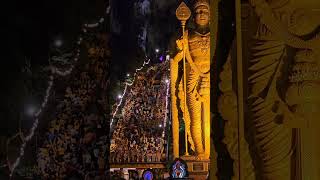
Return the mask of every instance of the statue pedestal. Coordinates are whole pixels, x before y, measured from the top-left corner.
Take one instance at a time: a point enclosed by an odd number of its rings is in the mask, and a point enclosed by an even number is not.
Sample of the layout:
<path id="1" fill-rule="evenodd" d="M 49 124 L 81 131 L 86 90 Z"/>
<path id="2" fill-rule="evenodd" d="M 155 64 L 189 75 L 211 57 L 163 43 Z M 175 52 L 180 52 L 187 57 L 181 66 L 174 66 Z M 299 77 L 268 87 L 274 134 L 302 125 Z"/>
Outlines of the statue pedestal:
<path id="1" fill-rule="evenodd" d="M 208 159 L 199 159 L 198 157 L 192 156 L 182 156 L 181 159 L 183 159 L 186 163 L 188 167 L 189 178 L 191 179 L 198 180 L 206 180 L 209 172 L 210 166 L 210 160 Z"/>

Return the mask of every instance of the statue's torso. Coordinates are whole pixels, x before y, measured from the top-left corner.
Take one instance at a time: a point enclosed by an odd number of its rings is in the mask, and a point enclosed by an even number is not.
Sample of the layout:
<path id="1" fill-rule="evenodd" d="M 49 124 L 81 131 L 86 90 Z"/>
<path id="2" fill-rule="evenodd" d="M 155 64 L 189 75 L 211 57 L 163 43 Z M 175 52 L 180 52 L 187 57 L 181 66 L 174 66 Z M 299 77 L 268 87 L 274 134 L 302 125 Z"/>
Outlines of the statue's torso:
<path id="1" fill-rule="evenodd" d="M 209 32 L 205 34 L 201 34 L 197 32 L 194 31 L 190 33 L 189 38 L 189 47 L 190 53 L 195 64 L 203 73 L 210 71 L 210 32 Z"/>

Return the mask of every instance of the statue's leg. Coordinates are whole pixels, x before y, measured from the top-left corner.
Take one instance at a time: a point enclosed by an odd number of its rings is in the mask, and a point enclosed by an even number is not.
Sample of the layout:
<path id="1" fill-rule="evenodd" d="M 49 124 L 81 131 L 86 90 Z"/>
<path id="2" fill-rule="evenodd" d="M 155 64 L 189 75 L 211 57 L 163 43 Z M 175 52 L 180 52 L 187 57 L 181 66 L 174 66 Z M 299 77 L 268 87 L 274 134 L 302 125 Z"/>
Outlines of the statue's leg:
<path id="1" fill-rule="evenodd" d="M 209 159 L 210 155 L 210 131 L 211 127 L 210 108 L 210 77 L 205 77 L 201 78 L 199 94 L 201 95 L 202 107 L 202 123 L 203 137 L 205 153 L 205 158 L 208 159 Z"/>
<path id="2" fill-rule="evenodd" d="M 197 155 L 202 154 L 204 154 L 204 148 L 202 138 L 202 126 L 201 117 L 202 113 L 201 102 L 198 98 L 196 98 L 194 91 L 196 91 L 196 87 L 198 82 L 199 77 L 196 75 L 192 73 L 190 73 L 188 79 L 187 94 L 187 105 L 189 110 L 191 122 L 191 132 L 195 147 L 195 152 L 196 150 Z"/>
<path id="3" fill-rule="evenodd" d="M 178 110 L 177 103 L 176 90 L 177 92 L 176 88 L 178 76 L 178 63 L 173 60 L 171 60 L 170 63 L 170 73 L 171 81 L 170 79 L 171 85 L 171 100 L 172 106 L 171 104 L 172 118 L 172 128 L 173 146 L 173 154 L 174 158 L 180 157 L 179 156 L 179 127 Z"/>

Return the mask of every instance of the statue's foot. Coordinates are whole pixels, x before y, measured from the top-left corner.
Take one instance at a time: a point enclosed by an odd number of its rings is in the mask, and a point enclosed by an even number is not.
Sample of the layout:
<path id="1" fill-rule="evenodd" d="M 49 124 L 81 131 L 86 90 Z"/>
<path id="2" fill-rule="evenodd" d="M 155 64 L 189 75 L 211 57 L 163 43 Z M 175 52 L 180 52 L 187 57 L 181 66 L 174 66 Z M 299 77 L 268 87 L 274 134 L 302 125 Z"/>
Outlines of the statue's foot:
<path id="1" fill-rule="evenodd" d="M 206 157 L 205 153 L 199 153 L 197 156 L 198 159 L 201 160 L 206 159 Z"/>

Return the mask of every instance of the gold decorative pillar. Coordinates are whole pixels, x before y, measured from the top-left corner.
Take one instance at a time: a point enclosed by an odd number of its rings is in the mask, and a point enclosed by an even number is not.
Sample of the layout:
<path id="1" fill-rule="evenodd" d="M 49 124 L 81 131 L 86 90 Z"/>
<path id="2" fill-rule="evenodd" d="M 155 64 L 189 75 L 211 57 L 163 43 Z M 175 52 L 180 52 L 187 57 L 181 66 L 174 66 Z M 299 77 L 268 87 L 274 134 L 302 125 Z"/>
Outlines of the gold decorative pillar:
<path id="1" fill-rule="evenodd" d="M 209 96 L 206 100 L 205 98 L 205 106 L 203 106 L 203 116 L 204 120 L 202 129 L 204 130 L 204 139 L 205 153 L 205 157 L 208 157 L 209 160 L 210 154 L 210 131 L 211 127 L 210 108 L 210 98 Z"/>
<path id="2" fill-rule="evenodd" d="M 236 12 L 235 11 L 236 17 L 236 38 L 237 46 L 236 44 L 237 60 L 237 85 L 238 89 L 237 93 L 238 115 L 238 154 L 239 152 L 238 161 L 238 165 L 239 169 L 238 173 L 239 180 L 246 180 L 244 175 L 245 173 L 245 162 L 243 162 L 243 158 L 241 158 L 244 154 L 243 148 L 241 147 L 242 143 L 240 143 L 241 141 L 241 137 L 245 137 L 244 130 L 244 98 L 245 100 L 244 93 L 244 85 L 243 66 L 242 47 L 242 43 L 241 12 L 241 0 L 235 0 Z"/>
<path id="3" fill-rule="evenodd" d="M 217 42 L 218 24 L 219 10 L 218 6 L 219 2 L 218 0 L 210 0 L 210 16 L 213 18 L 210 18 L 210 60 L 211 58 L 210 66 L 213 67 L 217 65 L 216 59 L 213 57 L 215 57 Z M 217 179 L 216 175 L 218 170 L 217 169 L 217 154 L 213 145 L 214 144 L 213 137 L 211 137 L 212 123 L 213 118 L 213 114 L 214 108 L 210 105 L 216 106 L 216 102 L 209 102 L 209 106 L 210 116 L 209 126 L 211 130 L 209 132 L 210 143 L 209 147 L 211 151 L 210 152 L 210 179 L 213 180 Z M 210 83 L 211 90 L 216 88 L 211 86 L 212 84 L 213 83 Z M 214 79 L 210 79 L 210 82 L 213 82 L 214 85 Z M 211 73 L 213 74 L 217 73 L 212 71 L 212 68 Z M 210 92 L 211 95 L 215 93 L 214 89 L 213 92 L 214 93 Z M 215 76 L 213 76 L 211 74 L 210 78 Z M 211 98 L 209 99 L 213 99 L 215 98 Z M 213 70 L 215 69 L 214 67 Z"/>

